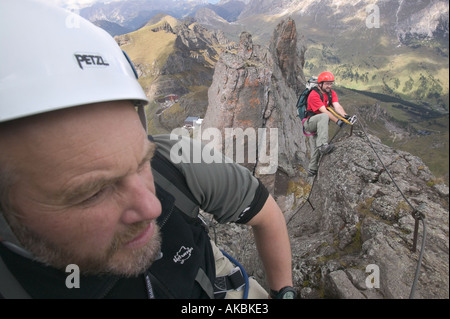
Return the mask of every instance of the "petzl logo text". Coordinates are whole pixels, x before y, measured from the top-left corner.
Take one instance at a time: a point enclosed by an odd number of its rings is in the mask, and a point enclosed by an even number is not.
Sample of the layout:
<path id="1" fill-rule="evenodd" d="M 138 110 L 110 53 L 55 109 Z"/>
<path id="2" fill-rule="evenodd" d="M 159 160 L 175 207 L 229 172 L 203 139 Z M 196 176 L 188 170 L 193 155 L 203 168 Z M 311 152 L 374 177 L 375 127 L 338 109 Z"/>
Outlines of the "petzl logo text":
<path id="1" fill-rule="evenodd" d="M 83 69 L 87 67 L 102 67 L 109 66 L 109 64 L 102 56 L 93 54 L 74 54 L 80 68 Z"/>

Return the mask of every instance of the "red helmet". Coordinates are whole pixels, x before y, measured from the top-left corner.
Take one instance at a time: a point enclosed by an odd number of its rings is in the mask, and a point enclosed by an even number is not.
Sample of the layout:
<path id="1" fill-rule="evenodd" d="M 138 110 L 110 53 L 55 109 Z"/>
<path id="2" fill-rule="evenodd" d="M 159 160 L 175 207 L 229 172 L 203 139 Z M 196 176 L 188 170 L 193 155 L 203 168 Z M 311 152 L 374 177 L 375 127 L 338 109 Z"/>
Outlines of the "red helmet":
<path id="1" fill-rule="evenodd" d="M 319 84 L 323 82 L 333 82 L 335 81 L 334 76 L 331 72 L 323 72 L 319 75 L 318 80 L 318 82 Z"/>

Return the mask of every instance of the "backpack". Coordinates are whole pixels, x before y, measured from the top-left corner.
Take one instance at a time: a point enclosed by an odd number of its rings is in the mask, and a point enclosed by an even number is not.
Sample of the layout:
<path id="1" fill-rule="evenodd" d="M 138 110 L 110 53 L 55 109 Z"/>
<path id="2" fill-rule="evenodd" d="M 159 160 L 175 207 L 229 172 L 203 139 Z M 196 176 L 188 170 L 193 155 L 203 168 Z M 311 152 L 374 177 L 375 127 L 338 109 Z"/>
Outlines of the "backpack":
<path id="1" fill-rule="evenodd" d="M 299 118 L 303 121 L 304 118 L 308 117 L 307 114 L 307 103 L 310 92 L 318 85 L 317 83 L 317 79 L 313 77 L 309 79 L 305 89 L 301 94 L 298 99 L 296 106 L 297 110 L 297 114 Z M 322 101 L 324 99 L 323 98 L 319 91 L 317 89 L 317 91 L 321 96 Z"/>

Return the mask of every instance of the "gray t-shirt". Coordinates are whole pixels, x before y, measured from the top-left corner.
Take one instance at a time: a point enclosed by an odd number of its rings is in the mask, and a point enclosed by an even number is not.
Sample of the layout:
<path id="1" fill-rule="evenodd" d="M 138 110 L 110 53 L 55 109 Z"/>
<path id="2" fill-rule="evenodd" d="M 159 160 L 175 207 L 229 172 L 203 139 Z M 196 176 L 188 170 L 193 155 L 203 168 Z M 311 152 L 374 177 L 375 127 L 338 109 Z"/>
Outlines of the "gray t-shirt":
<path id="1" fill-rule="evenodd" d="M 201 209 L 208 213 L 212 214 L 219 223 L 235 222 L 240 223 L 246 223 L 259 212 L 267 199 L 268 192 L 259 180 L 253 176 L 249 170 L 244 167 L 233 162 L 211 147 L 186 137 L 177 137 L 169 135 L 158 135 L 152 137 L 157 146 L 159 153 L 171 162 L 183 175 L 190 190 L 200 205 Z"/>

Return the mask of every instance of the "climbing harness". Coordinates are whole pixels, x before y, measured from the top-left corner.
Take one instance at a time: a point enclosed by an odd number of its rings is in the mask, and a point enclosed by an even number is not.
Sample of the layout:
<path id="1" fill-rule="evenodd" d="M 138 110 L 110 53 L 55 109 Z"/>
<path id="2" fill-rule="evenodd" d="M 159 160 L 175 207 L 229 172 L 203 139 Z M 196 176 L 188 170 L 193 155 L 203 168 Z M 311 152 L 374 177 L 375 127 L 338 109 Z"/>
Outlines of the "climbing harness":
<path id="1" fill-rule="evenodd" d="M 306 131 L 304 127 L 304 123 L 310 118 L 308 117 L 303 119 L 302 120 L 302 126 L 303 134 L 306 136 L 311 136 L 316 135 L 316 132 L 311 132 L 311 133 Z"/>
<path id="2" fill-rule="evenodd" d="M 406 202 L 412 208 L 412 216 L 415 221 L 412 249 L 411 248 L 412 253 L 416 252 L 419 228 L 419 223 L 422 222 L 423 228 L 423 233 L 420 253 L 418 260 L 414 279 L 409 297 L 411 300 L 414 296 L 420 271 L 426 240 L 426 228 L 425 215 L 414 207 L 404 194 L 383 162 L 375 149 L 366 132 L 362 124 L 358 122 L 361 129 L 378 159 L 394 184 Z M 352 134 L 354 125 L 357 121 L 357 117 L 353 116 L 346 119 L 339 115 L 329 107 L 326 108 L 334 115 L 346 123 L 350 125 L 350 137 Z M 314 212 L 315 209 L 310 200 L 311 192 L 310 192 L 306 200 L 291 217 L 287 223 L 288 225 L 293 218 L 303 207 L 308 202 Z M 340 131 L 342 127 L 341 126 L 330 140 L 330 144 Z M 317 175 L 315 175 L 311 187 L 313 189 Z M 321 157 L 319 161 L 323 158 Z"/>
<path id="3" fill-rule="evenodd" d="M 317 79 L 311 78 L 308 82 L 307 88 L 303 92 L 300 96 L 296 104 L 298 116 L 302 122 L 302 128 L 304 136 L 311 136 L 316 135 L 316 132 L 307 132 L 304 127 L 304 123 L 312 116 L 317 115 L 312 111 L 307 109 L 307 103 L 309 95 L 314 90 L 319 96 L 322 102 L 324 102 L 324 95 L 314 83 L 316 83 Z M 328 99 L 328 105 L 332 99 L 331 92 L 327 93 Z"/>

